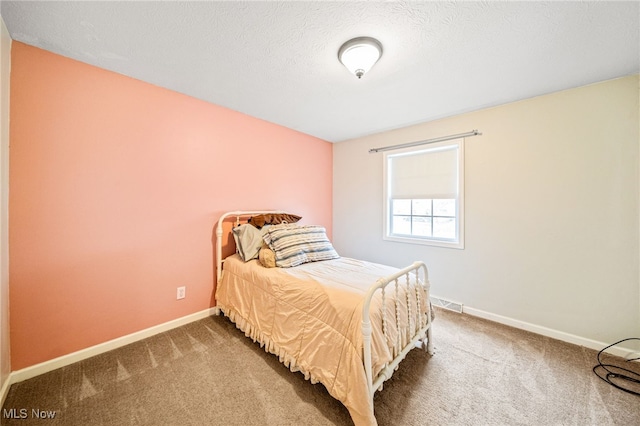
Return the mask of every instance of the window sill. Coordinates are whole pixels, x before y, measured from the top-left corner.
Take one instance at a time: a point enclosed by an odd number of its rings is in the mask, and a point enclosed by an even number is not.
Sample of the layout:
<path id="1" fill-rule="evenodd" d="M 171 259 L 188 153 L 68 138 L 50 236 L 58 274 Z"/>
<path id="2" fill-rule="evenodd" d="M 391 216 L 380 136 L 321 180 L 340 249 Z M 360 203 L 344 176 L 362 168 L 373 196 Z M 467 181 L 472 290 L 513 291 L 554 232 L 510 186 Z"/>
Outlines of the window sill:
<path id="1" fill-rule="evenodd" d="M 402 243 L 422 245 L 457 249 L 464 250 L 464 241 L 453 241 L 433 239 L 423 238 L 417 238 L 397 236 L 391 236 L 385 235 L 382 240 L 397 242 Z"/>

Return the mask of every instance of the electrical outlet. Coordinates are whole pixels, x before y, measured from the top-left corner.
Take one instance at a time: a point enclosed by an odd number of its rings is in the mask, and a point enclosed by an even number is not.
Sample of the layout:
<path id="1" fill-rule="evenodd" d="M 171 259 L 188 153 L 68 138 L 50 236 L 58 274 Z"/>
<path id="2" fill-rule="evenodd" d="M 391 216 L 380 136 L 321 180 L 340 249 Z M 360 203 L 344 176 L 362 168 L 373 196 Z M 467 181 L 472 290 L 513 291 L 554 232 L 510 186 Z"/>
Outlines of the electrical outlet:
<path id="1" fill-rule="evenodd" d="M 184 286 L 182 286 L 177 288 L 177 299 L 184 299 L 186 295 L 186 287 Z"/>

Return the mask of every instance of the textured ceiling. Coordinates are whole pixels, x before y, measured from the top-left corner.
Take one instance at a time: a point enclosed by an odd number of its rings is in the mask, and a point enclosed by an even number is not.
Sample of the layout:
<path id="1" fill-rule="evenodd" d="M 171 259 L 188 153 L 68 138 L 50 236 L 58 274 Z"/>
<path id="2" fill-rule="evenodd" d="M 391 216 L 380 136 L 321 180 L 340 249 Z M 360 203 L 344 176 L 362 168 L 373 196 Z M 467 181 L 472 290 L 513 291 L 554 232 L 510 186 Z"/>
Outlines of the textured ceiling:
<path id="1" fill-rule="evenodd" d="M 173 1 L 137 2 L 15 2 L 2 0 L 0 12 L 13 39 L 163 87 L 334 142 L 640 72 L 640 2 L 424 2 L 408 1 L 386 2 L 290 2 L 274 1 L 252 2 L 177 2 Z M 340 44 L 356 36 L 372 36 L 381 42 L 385 52 L 374 68 L 359 81 L 336 60 Z"/>

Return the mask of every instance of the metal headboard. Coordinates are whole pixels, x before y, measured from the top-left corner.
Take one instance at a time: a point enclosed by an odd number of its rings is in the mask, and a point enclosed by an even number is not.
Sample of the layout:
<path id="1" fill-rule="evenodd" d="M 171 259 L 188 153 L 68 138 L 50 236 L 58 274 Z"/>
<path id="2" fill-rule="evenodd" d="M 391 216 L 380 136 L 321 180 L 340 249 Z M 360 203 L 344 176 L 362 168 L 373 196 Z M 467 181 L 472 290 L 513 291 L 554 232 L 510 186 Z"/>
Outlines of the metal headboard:
<path id="1" fill-rule="evenodd" d="M 244 211 L 238 210 L 240 211 L 233 211 L 225 213 L 219 218 L 216 229 L 216 270 L 217 282 L 219 282 L 222 276 L 222 265 L 223 261 L 222 256 L 222 248 L 223 226 L 224 221 L 229 217 L 236 217 L 236 225 L 240 223 L 240 218 L 263 214 L 285 214 L 288 212 L 277 210 L 264 210 Z"/>

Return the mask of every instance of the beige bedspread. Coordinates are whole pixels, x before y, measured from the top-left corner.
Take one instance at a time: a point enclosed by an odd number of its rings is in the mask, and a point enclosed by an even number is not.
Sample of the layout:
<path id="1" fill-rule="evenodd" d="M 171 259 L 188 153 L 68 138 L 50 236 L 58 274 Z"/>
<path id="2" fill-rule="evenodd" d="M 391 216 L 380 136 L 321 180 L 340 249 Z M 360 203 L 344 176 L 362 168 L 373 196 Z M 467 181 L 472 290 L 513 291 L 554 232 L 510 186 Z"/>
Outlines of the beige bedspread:
<path id="1" fill-rule="evenodd" d="M 310 263 L 293 268 L 264 268 L 255 260 L 245 263 L 235 254 L 225 260 L 223 277 L 218 284 L 216 293 L 217 305 L 246 335 L 259 342 L 293 371 L 300 371 L 312 382 L 321 382 L 332 396 L 345 404 L 356 425 L 376 425 L 372 403 L 367 391 L 366 377 L 363 365 L 363 345 L 361 327 L 363 302 L 368 289 L 379 278 L 397 272 L 394 268 L 368 262 L 346 258 Z M 372 361 L 374 373 L 379 372 L 395 356 L 393 347 L 398 338 L 395 307 L 390 296 L 395 287 L 388 289 L 385 299 L 385 334 L 382 330 L 381 297 L 377 297 L 372 304 L 372 324 L 373 328 Z M 406 344 L 410 338 L 407 332 L 408 322 L 406 308 L 399 310 L 401 345 Z M 423 288 L 412 286 L 411 291 L 421 293 L 422 300 L 427 300 Z M 406 300 L 405 285 L 399 285 L 400 300 Z M 425 312 L 429 309 L 423 303 L 421 311 Z"/>

